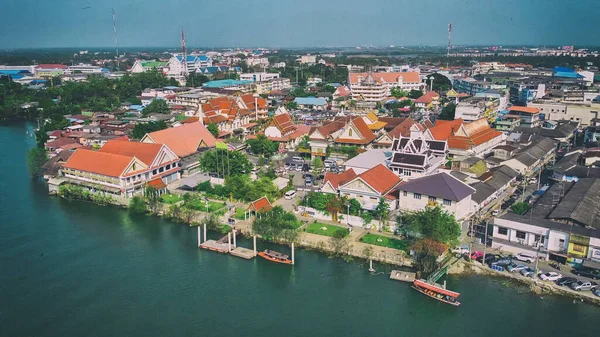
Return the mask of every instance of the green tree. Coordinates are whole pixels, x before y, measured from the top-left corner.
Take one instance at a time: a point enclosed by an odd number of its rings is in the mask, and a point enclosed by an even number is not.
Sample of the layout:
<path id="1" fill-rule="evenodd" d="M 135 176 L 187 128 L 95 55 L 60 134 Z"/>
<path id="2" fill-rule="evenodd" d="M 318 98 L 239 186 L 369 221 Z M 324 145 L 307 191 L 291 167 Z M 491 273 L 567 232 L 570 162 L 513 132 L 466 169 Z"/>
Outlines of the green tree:
<path id="1" fill-rule="evenodd" d="M 168 127 L 167 123 L 164 121 L 152 121 L 145 123 L 139 123 L 134 126 L 132 133 L 132 137 L 135 139 L 140 139 L 148 133 L 165 129 Z"/>
<path id="2" fill-rule="evenodd" d="M 455 115 L 456 105 L 453 103 L 449 103 L 443 107 L 441 112 L 440 113 L 438 118 L 441 120 L 453 120 L 455 119 Z"/>
<path id="3" fill-rule="evenodd" d="M 156 214 L 157 213 L 160 202 L 158 191 L 155 187 L 148 185 L 147 185 L 144 191 L 144 198 L 146 202 L 148 205 L 149 210 L 152 214 Z"/>
<path id="4" fill-rule="evenodd" d="M 255 139 L 250 139 L 246 142 L 250 147 L 253 153 L 265 156 L 270 156 L 277 151 L 278 147 L 278 143 L 274 142 L 270 140 L 263 134 L 259 134 Z"/>
<path id="5" fill-rule="evenodd" d="M 317 156 L 313 159 L 312 163 L 313 173 L 318 174 L 320 174 L 323 168 L 323 162 L 321 158 Z"/>
<path id="6" fill-rule="evenodd" d="M 389 206 L 387 202 L 386 203 L 384 198 L 380 198 L 379 202 L 375 210 L 374 209 L 374 214 L 380 222 L 381 226 L 380 227 L 380 231 L 384 225 L 386 225 L 389 220 L 390 215 Z"/>
<path id="7" fill-rule="evenodd" d="M 341 199 L 336 195 L 331 195 L 328 199 L 325 205 L 325 210 L 329 213 L 330 213 L 332 217 L 332 221 L 337 222 L 338 220 L 338 215 L 343 209 L 343 204 Z"/>
<path id="8" fill-rule="evenodd" d="M 420 90 L 412 90 L 408 93 L 408 97 L 412 99 L 417 99 L 422 96 L 423 96 L 423 92 Z"/>
<path id="9" fill-rule="evenodd" d="M 450 80 L 445 76 L 438 73 L 434 73 L 427 77 L 426 82 L 427 88 L 430 88 L 431 84 L 429 77 L 433 77 L 433 91 L 435 91 L 440 94 L 449 90 L 452 88 L 452 84 Z"/>
<path id="10" fill-rule="evenodd" d="M 297 230 L 300 225 L 300 223 L 294 214 L 286 211 L 280 206 L 275 206 L 272 210 L 260 214 L 259 216 L 255 217 L 252 223 L 252 228 L 255 233 L 261 235 L 264 239 L 274 241 L 281 241 L 289 243 L 294 242 L 297 237 Z"/>
<path id="11" fill-rule="evenodd" d="M 170 114 L 170 109 L 165 99 L 154 99 L 153 101 L 142 110 L 142 114 L 145 116 L 152 113 L 166 114 Z"/>
<path id="12" fill-rule="evenodd" d="M 231 151 L 220 149 L 214 149 L 216 150 L 206 151 L 200 158 L 200 167 L 203 172 L 215 173 L 222 177 L 225 176 L 233 176 L 245 174 L 249 174 L 253 167 L 253 164 L 248 159 L 246 155 L 238 151 Z"/>
<path id="13" fill-rule="evenodd" d="M 210 80 L 208 77 L 202 74 L 194 72 L 194 73 L 189 74 L 186 81 L 186 85 L 190 87 L 199 87 Z"/>
<path id="14" fill-rule="evenodd" d="M 218 136 L 219 132 L 218 126 L 216 124 L 212 123 L 211 123 L 207 126 L 207 130 L 216 138 Z"/>
<path id="15" fill-rule="evenodd" d="M 454 245 L 458 243 L 458 239 L 461 233 L 461 229 L 459 224 L 455 219 L 453 215 L 444 210 L 443 211 L 439 205 L 434 207 L 428 206 L 424 210 L 410 214 L 405 215 L 400 217 L 399 222 L 406 224 L 409 230 L 414 233 L 418 233 L 425 238 L 429 238 L 442 243 L 450 245 Z"/>
<path id="16" fill-rule="evenodd" d="M 146 203 L 142 197 L 138 196 L 133 196 L 135 197 L 132 197 L 129 203 L 129 207 L 128 208 L 131 213 L 138 214 L 144 214 L 148 212 L 148 211 Z"/>
<path id="17" fill-rule="evenodd" d="M 349 209 L 350 215 L 354 215 L 355 216 L 359 215 L 362 210 L 362 206 L 358 200 L 354 198 L 353 198 L 349 200 L 348 199 Z"/>
<path id="18" fill-rule="evenodd" d="M 328 84 L 323 87 L 323 90 L 330 93 L 334 93 L 336 90 L 336 88 Z"/>
<path id="19" fill-rule="evenodd" d="M 285 104 L 285 107 L 289 110 L 294 110 L 298 109 L 298 104 L 294 101 L 290 101 Z"/>
<path id="20" fill-rule="evenodd" d="M 408 92 L 405 91 L 397 87 L 395 87 L 391 89 L 391 96 L 398 98 L 404 97 L 408 96 Z"/>
<path id="21" fill-rule="evenodd" d="M 442 254 L 446 251 L 448 246 L 438 241 L 429 238 L 424 238 L 414 243 L 410 249 L 416 253 L 413 257 L 416 269 L 426 277 L 439 267 L 437 260 L 441 254 Z"/>
<path id="22" fill-rule="evenodd" d="M 301 140 L 297 147 L 300 149 L 309 150 L 310 148 L 310 138 L 308 135 L 304 135 L 301 139 Z"/>
<path id="23" fill-rule="evenodd" d="M 530 206 L 528 203 L 524 202 L 516 202 L 511 206 L 511 210 L 515 213 L 521 215 L 525 214 L 528 210 L 529 210 Z"/>
<path id="24" fill-rule="evenodd" d="M 363 220 L 365 226 L 369 225 L 373 220 L 373 217 L 371 213 L 367 211 L 365 211 L 361 213 L 361 217 Z"/>
<path id="25" fill-rule="evenodd" d="M 28 151 L 27 156 L 27 161 L 31 177 L 36 178 L 43 176 L 44 171 L 43 166 L 46 162 L 48 158 L 45 149 L 40 147 L 35 147 Z"/>

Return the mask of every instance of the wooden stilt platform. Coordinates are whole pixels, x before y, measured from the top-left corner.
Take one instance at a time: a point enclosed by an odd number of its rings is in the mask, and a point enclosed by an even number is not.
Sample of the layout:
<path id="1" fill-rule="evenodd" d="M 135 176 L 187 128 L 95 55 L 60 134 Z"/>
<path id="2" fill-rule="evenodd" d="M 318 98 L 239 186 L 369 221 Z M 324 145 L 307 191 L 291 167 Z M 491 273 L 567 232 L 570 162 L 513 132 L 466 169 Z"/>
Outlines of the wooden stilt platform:
<path id="1" fill-rule="evenodd" d="M 243 247 L 234 247 L 230 253 L 231 255 L 239 257 L 250 260 L 251 259 L 255 257 L 255 253 L 254 250 L 245 248 Z"/>
<path id="2" fill-rule="evenodd" d="M 412 282 L 415 280 L 416 274 L 412 272 L 408 272 L 396 270 L 392 270 L 392 271 L 390 275 L 390 279 L 395 280 L 406 282 Z"/>
<path id="3" fill-rule="evenodd" d="M 224 243 L 214 240 L 207 240 L 200 245 L 201 248 L 221 253 L 228 253 L 229 251 L 229 247 L 228 243 Z"/>

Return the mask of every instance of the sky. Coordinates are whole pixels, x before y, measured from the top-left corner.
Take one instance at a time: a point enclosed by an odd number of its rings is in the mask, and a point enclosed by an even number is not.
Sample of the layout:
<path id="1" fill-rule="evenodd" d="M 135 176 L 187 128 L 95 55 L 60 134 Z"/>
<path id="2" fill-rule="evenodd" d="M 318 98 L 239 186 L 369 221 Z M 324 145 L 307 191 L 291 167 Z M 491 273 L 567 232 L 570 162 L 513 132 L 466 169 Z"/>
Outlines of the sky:
<path id="1" fill-rule="evenodd" d="M 0 0 L 0 49 L 19 48 L 96 47 L 114 46 L 111 9 L 115 8 L 119 45 L 123 47 L 179 47 L 180 30 L 184 28 L 188 47 L 320 47 L 445 45 L 447 41 L 447 26 L 450 21 L 453 26 L 452 39 L 454 45 L 555 45 L 600 46 L 600 23 L 595 14 L 600 13 L 600 0 L 269 0 Z"/>

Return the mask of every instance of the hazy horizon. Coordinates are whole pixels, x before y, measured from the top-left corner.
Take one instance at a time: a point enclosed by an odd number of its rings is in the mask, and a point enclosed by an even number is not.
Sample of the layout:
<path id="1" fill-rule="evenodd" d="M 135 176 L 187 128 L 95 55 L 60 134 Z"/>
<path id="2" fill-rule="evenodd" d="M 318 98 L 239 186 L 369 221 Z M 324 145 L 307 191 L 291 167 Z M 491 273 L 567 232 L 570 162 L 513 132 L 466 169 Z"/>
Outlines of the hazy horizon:
<path id="1" fill-rule="evenodd" d="M 181 28 L 185 29 L 188 46 L 198 48 L 222 48 L 248 46 L 271 48 L 343 48 L 359 46 L 384 46 L 441 47 L 447 44 L 447 26 L 451 21 L 453 28 L 452 37 L 453 45 L 557 46 L 561 45 L 598 46 L 600 41 L 595 15 L 600 9 L 600 2 L 596 0 L 583 0 L 567 3 L 557 0 L 506 0 L 501 2 L 489 0 L 423 0 L 419 2 L 405 0 L 333 1 L 306 0 L 301 3 L 271 0 L 231 0 L 219 3 L 202 0 L 174 0 L 169 2 L 153 0 L 108 0 L 103 2 L 62 0 L 37 0 L 33 5 L 31 0 L 5 0 L 0 15 L 0 49 L 69 48 L 105 48 L 114 46 L 111 8 L 115 8 L 119 43 L 122 48 L 178 48 Z"/>

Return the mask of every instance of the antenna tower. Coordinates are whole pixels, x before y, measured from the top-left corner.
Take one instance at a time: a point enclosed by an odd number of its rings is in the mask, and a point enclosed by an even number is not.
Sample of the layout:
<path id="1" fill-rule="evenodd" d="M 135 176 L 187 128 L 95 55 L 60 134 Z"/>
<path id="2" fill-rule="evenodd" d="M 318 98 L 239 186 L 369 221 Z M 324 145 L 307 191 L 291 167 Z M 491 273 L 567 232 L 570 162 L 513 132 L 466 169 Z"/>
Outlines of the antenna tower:
<path id="1" fill-rule="evenodd" d="M 117 32 L 116 23 L 116 19 L 115 12 L 114 8 L 112 8 L 112 12 L 113 28 L 114 42 L 116 50 L 117 65 L 119 68 L 120 63 L 118 45 Z"/>
<path id="2" fill-rule="evenodd" d="M 187 78 L 188 73 L 187 58 L 187 50 L 184 31 L 182 28 L 181 33 L 181 38 L 182 58 L 182 69 L 181 73 L 182 77 Z"/>
<path id="3" fill-rule="evenodd" d="M 447 69 L 449 65 L 450 50 L 451 48 L 451 39 L 452 29 L 452 25 L 450 22 L 448 25 L 448 37 L 447 54 Z"/>

